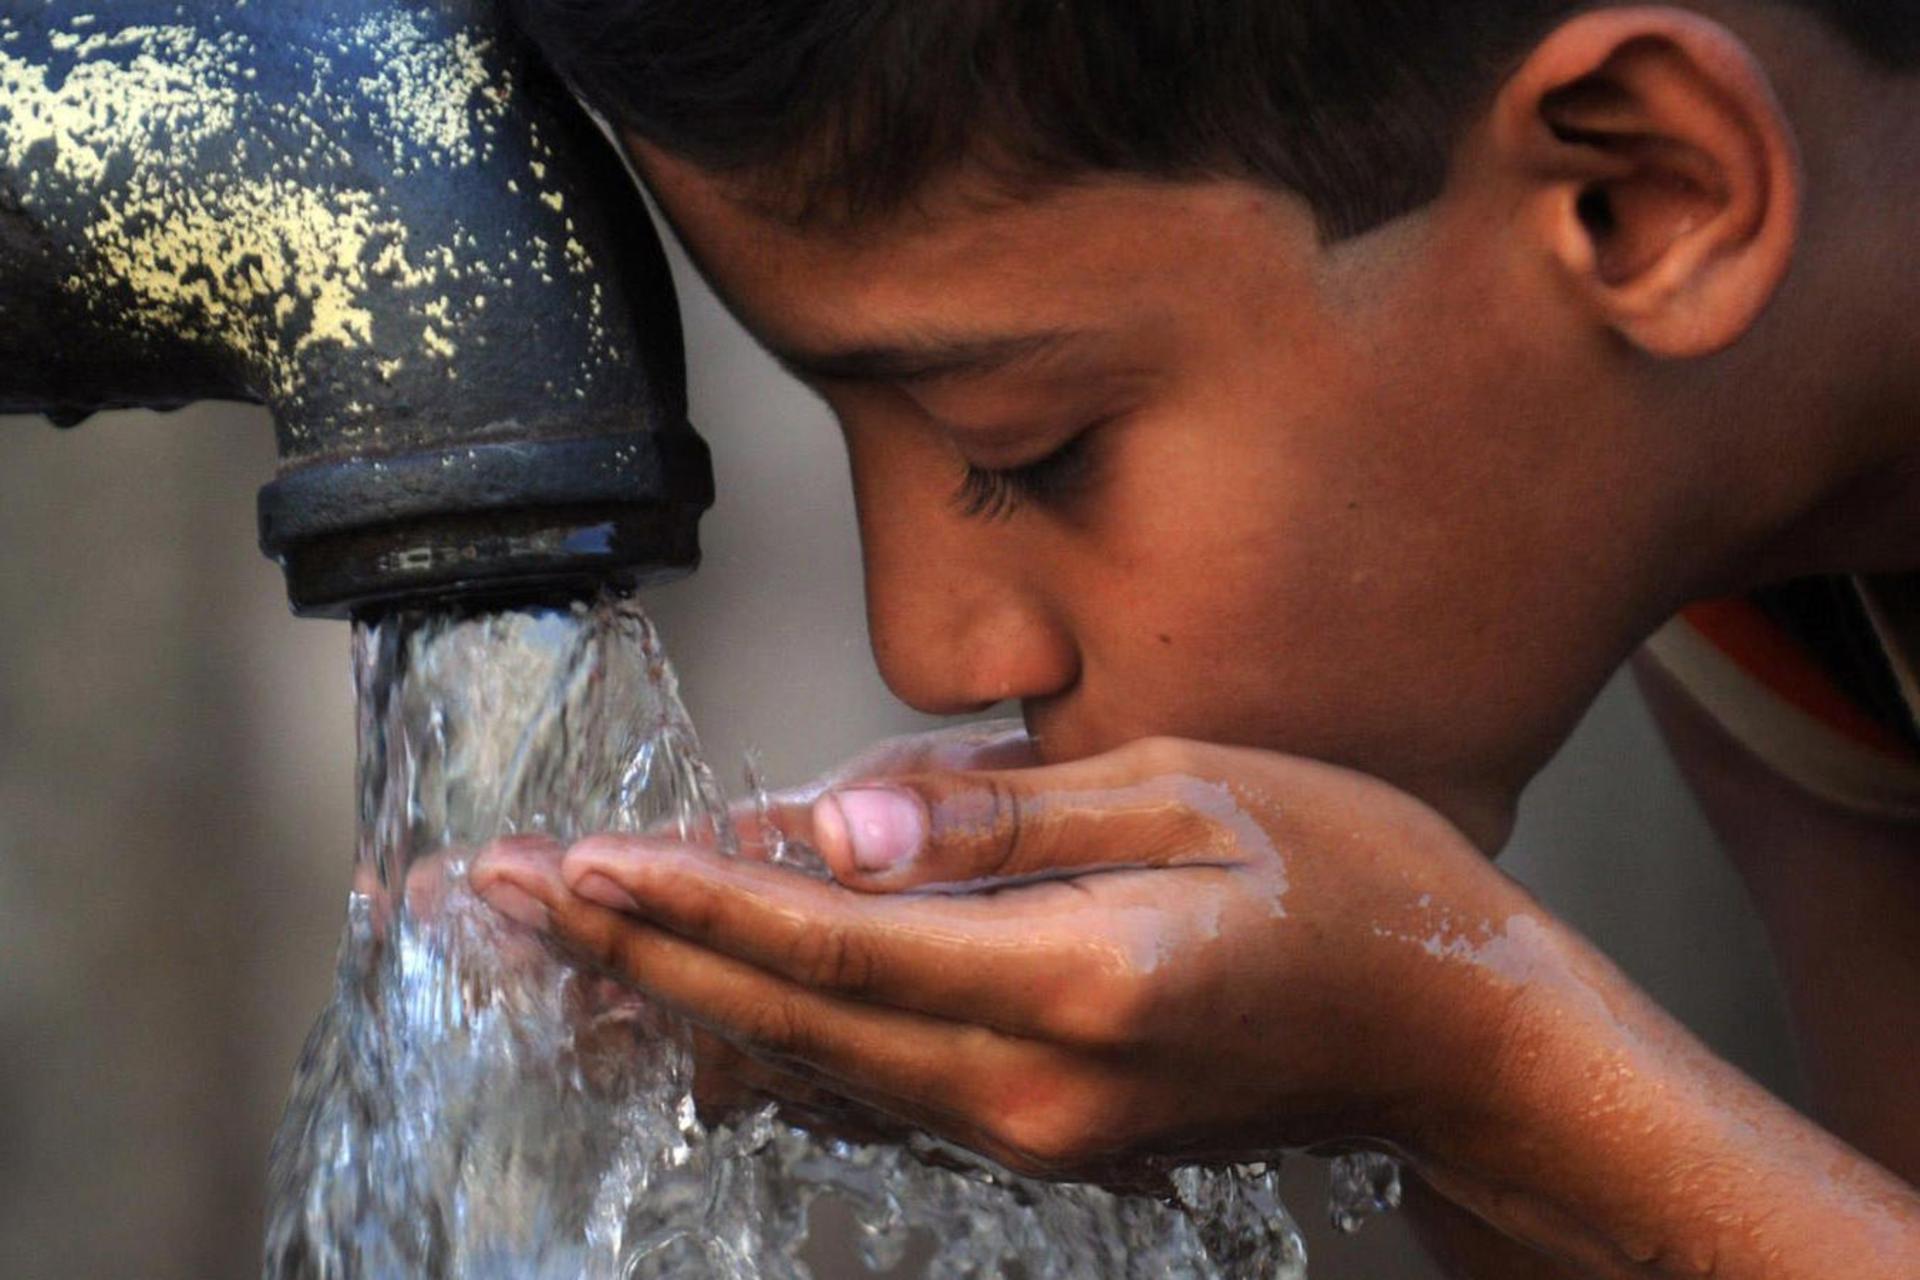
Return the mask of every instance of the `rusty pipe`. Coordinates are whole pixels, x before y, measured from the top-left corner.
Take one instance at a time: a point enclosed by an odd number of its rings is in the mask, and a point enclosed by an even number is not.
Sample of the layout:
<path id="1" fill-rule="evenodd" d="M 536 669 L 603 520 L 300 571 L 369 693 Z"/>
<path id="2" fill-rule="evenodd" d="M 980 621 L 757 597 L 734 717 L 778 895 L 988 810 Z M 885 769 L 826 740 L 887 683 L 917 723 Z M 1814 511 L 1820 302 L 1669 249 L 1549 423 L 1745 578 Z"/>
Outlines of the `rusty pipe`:
<path id="1" fill-rule="evenodd" d="M 698 563 L 697 520 L 714 499 L 708 451 L 687 422 L 683 346 L 671 278 L 635 181 L 596 123 L 534 57 L 491 0 L 258 0 L 197 6 L 158 0 L 0 1 L 0 412 L 37 412 L 69 425 L 103 409 L 227 399 L 265 403 L 276 421 L 279 473 L 260 493 L 261 546 L 284 566 L 295 611 L 335 617 L 450 597 L 533 600 L 680 575 Z"/>

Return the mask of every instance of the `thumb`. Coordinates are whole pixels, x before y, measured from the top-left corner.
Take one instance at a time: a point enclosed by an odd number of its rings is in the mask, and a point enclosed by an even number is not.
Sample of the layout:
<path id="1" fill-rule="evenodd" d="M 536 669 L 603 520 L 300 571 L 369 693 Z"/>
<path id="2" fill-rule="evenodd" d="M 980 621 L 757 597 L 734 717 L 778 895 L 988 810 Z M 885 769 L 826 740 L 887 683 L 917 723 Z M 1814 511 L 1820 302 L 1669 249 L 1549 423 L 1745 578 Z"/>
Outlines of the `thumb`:
<path id="1" fill-rule="evenodd" d="M 850 887 L 882 891 L 1083 875 L 1094 871 L 1193 863 L 1238 864 L 1252 856 L 1243 839 L 1250 823 L 1225 782 L 1143 768 L 1138 753 L 1125 751 L 1060 766 L 998 771 L 923 773 L 847 785 L 823 794 L 811 808 L 813 841 L 839 882 Z"/>
<path id="2" fill-rule="evenodd" d="M 998 720 L 972 723 L 884 740 L 805 785 L 743 800 L 730 807 L 729 818 L 743 855 L 762 862 L 785 841 L 817 848 L 819 840 L 813 824 L 817 804 L 832 790 L 880 784 L 883 779 L 933 771 L 1006 770 L 1031 766 L 1036 760 L 1033 743 L 1018 720 Z"/>

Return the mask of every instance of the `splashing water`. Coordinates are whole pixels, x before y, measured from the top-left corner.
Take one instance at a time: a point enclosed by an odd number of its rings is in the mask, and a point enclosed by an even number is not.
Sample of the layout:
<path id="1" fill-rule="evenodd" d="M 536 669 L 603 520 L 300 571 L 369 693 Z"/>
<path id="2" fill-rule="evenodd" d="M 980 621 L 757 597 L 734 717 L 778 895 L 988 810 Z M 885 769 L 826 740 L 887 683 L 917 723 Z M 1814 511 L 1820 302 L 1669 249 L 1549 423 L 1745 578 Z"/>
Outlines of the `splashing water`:
<path id="1" fill-rule="evenodd" d="M 488 1280 L 805 1279 L 800 1253 L 815 1199 L 838 1196 L 860 1224 L 864 1261 L 877 1271 L 898 1266 L 912 1233 L 930 1236 L 934 1280 L 1021 1274 L 1033 1280 L 1304 1276 L 1304 1251 L 1268 1167 L 1175 1170 L 1164 1199 L 1020 1179 L 928 1138 L 893 1147 L 814 1137 L 779 1120 L 771 1109 L 709 1130 L 694 1110 L 686 1032 L 628 989 L 573 969 L 482 905 L 464 881 L 469 854 L 499 837 L 534 833 L 564 842 L 594 831 L 669 828 L 732 853 L 735 837 L 654 633 L 632 603 L 609 600 L 565 610 L 395 617 L 354 632 L 360 732 L 360 843 L 334 998 L 308 1040 L 272 1156 L 266 1280 Z M 813 868 L 809 849 L 777 850 L 799 875 Z"/>
<path id="2" fill-rule="evenodd" d="M 1398 1209 L 1402 1199 L 1401 1173 L 1399 1163 L 1391 1157 L 1377 1152 L 1359 1152 L 1340 1155 L 1331 1162 L 1330 1173 L 1329 1215 L 1334 1228 L 1346 1234 L 1356 1234 L 1369 1218 Z"/>

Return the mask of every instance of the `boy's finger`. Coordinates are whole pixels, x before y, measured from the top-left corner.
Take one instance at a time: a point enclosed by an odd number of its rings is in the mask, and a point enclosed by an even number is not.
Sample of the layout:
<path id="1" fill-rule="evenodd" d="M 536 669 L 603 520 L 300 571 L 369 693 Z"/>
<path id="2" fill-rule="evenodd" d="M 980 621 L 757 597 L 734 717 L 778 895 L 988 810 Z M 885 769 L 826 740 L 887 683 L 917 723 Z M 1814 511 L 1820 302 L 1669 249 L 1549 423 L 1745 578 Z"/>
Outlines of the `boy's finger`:
<path id="1" fill-rule="evenodd" d="M 841 883 L 859 889 L 883 891 L 1080 875 L 1091 871 L 1196 864 L 1234 865 L 1251 856 L 1243 841 L 1249 822 L 1226 784 L 1181 774 L 1142 772 L 1137 755 L 1116 754 L 1049 768 L 914 775 L 836 789 L 815 802 L 811 816 L 813 842 Z"/>
<path id="2" fill-rule="evenodd" d="M 769 1102 L 776 1104 L 780 1118 L 828 1139 L 873 1143 L 900 1141 L 904 1135 L 896 1118 L 899 1106 L 887 1107 L 874 1100 L 856 1101 L 852 1090 L 829 1089 L 820 1076 L 763 1062 L 705 1029 L 694 1027 L 691 1032 L 696 1066 L 694 1097 L 702 1118 L 710 1124 L 728 1122 Z"/>
<path id="3" fill-rule="evenodd" d="M 1035 745 L 1018 719 L 1002 719 L 957 726 L 884 740 L 839 766 L 803 797 L 809 802 L 827 789 L 866 779 L 920 772 L 1026 768 L 1039 764 Z"/>
<path id="4" fill-rule="evenodd" d="M 795 1073 L 763 1063 L 706 1029 L 694 1027 L 691 1032 L 695 1072 L 692 1093 L 703 1117 L 712 1122 L 724 1121 L 770 1101 L 814 1111 L 828 1111 L 839 1101 L 835 1095 Z"/>
<path id="5" fill-rule="evenodd" d="M 860 1101 L 890 1097 L 914 1119 L 951 1116 L 957 1107 L 971 1113 L 972 1092 L 986 1064 L 979 1060 L 1012 1043 L 994 1032 L 810 990 L 762 969 L 570 894 L 546 863 L 505 857 L 475 867 L 475 884 L 490 902 L 505 887 L 541 903 L 554 936 L 583 959 L 635 986 L 671 1010 L 749 1049 L 756 1057 L 817 1072 L 831 1081 L 844 1083 Z"/>
<path id="6" fill-rule="evenodd" d="M 885 740 L 843 764 L 821 780 L 766 795 L 764 809 L 758 797 L 731 805 L 729 812 L 743 855 L 765 862 L 782 841 L 818 848 L 813 819 L 815 804 L 833 789 L 863 781 L 931 771 L 998 770 L 1031 767 L 1036 759 L 1033 743 L 1018 720 L 997 720 Z"/>
<path id="7" fill-rule="evenodd" d="M 1017 902 L 988 895 L 868 895 L 776 868 L 679 846 L 599 836 L 575 846 L 561 863 L 564 880 L 579 897 L 670 930 L 680 937 L 816 991 L 1022 1035 L 1049 1037 L 1114 981 L 1108 908 L 1146 892 L 1119 888 L 1101 900 L 1059 885 L 1033 885 Z"/>
<path id="8" fill-rule="evenodd" d="M 805 1052 L 814 1039 L 798 1021 L 726 1014 L 742 1007 L 742 999 L 714 999 L 727 989 L 730 962 L 570 896 L 558 876 L 557 859 L 541 848 L 498 848 L 475 868 L 474 881 L 482 896 L 525 924 L 537 921 L 607 971 L 694 1021 L 690 1029 L 694 1049 L 696 1106 L 710 1123 L 723 1123 L 768 1100 L 777 1103 L 785 1117 L 817 1132 L 869 1142 L 888 1136 L 886 1126 L 850 1113 L 857 1106 L 908 1124 L 925 1125 L 932 1118 L 925 1107 L 862 1078 L 857 1058 L 842 1055 L 821 1063 Z M 757 974 L 744 1003 L 773 999 L 773 979 Z M 741 1050 L 736 1041 L 747 1043 L 787 1065 Z M 836 1066 L 839 1073 L 855 1072 L 829 1087 Z"/>

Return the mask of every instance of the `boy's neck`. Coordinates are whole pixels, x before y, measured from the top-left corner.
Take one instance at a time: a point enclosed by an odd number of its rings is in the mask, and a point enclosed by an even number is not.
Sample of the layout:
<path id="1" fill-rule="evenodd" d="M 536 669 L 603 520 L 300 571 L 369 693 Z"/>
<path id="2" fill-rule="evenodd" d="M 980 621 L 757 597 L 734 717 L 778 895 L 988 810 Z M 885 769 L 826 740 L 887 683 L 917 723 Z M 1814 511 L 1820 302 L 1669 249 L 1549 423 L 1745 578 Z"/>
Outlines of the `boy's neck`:
<path id="1" fill-rule="evenodd" d="M 1832 446 L 1817 460 L 1795 439 L 1779 437 L 1775 466 L 1817 465 L 1810 474 L 1827 478 L 1795 517 L 1776 529 L 1748 560 L 1749 575 L 1763 581 L 1815 573 L 1883 574 L 1920 571 L 1920 237 L 1913 233 L 1920 202 L 1920 74 L 1888 78 L 1855 94 L 1841 94 L 1800 116 L 1812 195 L 1802 254 L 1782 307 L 1790 313 L 1782 330 L 1773 334 L 1762 362 L 1774 364 L 1768 395 L 1774 405 L 1823 406 L 1806 418 L 1789 410 L 1795 429 L 1829 437 Z"/>

